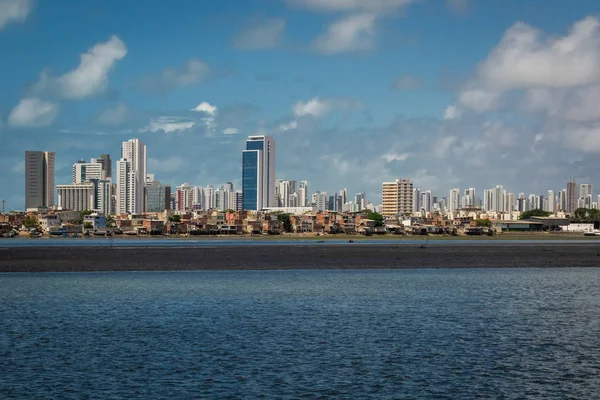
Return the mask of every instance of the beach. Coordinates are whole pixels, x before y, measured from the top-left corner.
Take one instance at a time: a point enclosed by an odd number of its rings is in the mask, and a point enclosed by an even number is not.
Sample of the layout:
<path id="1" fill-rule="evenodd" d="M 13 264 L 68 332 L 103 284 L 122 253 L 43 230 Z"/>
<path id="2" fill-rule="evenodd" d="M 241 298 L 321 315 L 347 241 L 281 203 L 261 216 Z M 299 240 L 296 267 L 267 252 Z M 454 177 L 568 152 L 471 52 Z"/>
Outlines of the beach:
<path id="1" fill-rule="evenodd" d="M 97 271 L 160 271 L 183 270 L 280 270 L 303 269 L 407 269 L 430 268 L 545 268 L 568 267 L 600 267 L 600 243 L 523 243 L 515 244 L 491 243 L 438 244 L 432 245 L 420 243 L 408 244 L 366 244 L 356 243 L 340 244 L 320 243 L 274 244 L 266 246 L 236 243 L 227 245 L 206 245 L 197 247 L 157 246 L 153 247 L 135 246 L 130 247 L 86 246 L 37 246 L 0 248 L 0 272 L 58 272 Z"/>

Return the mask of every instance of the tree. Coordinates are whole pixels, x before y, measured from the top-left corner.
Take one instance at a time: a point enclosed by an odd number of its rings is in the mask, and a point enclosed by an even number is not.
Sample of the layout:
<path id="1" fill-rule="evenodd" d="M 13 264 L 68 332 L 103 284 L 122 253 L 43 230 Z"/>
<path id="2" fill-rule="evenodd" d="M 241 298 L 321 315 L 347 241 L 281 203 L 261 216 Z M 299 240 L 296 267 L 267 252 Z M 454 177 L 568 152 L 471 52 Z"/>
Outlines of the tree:
<path id="1" fill-rule="evenodd" d="M 80 212 L 80 222 L 83 222 L 85 216 L 90 215 L 94 212 L 90 210 L 84 210 Z"/>
<path id="2" fill-rule="evenodd" d="M 600 221 L 600 210 L 594 209 L 579 208 L 574 211 L 572 218 L 573 221 L 582 222 L 586 222 L 588 223 Z"/>
<path id="3" fill-rule="evenodd" d="M 492 225 L 492 224 L 491 220 L 487 219 L 476 219 L 475 222 L 477 227 L 491 227 Z"/>
<path id="4" fill-rule="evenodd" d="M 230 208 L 231 209 L 228 209 L 224 212 L 229 213 L 232 214 L 230 213 L 235 213 L 235 210 L 234 210 Z"/>
<path id="5" fill-rule="evenodd" d="M 179 215 L 174 215 L 172 216 L 171 216 L 167 219 L 171 222 L 180 223 L 181 221 L 181 216 Z"/>
<path id="6" fill-rule="evenodd" d="M 551 213 L 543 210 L 541 209 L 535 209 L 527 211 L 526 211 L 521 214 L 519 218 L 520 219 L 529 219 L 532 217 L 547 217 L 551 215 Z"/>
<path id="7" fill-rule="evenodd" d="M 86 229 L 91 229 L 93 228 L 93 224 L 90 222 L 85 222 L 84 226 L 82 226 Z"/>
<path id="8" fill-rule="evenodd" d="M 34 216 L 27 216 L 24 221 L 23 224 L 27 229 L 36 228 L 38 227 L 38 219 Z"/>
<path id="9" fill-rule="evenodd" d="M 277 217 L 278 221 L 282 222 L 284 231 L 288 233 L 289 233 L 293 231 L 291 221 L 290 215 L 288 214 L 278 214 Z"/>
<path id="10" fill-rule="evenodd" d="M 383 216 L 380 214 L 376 212 L 369 212 L 367 215 L 367 219 L 375 221 L 375 227 L 379 227 L 384 226 L 383 220 Z"/>

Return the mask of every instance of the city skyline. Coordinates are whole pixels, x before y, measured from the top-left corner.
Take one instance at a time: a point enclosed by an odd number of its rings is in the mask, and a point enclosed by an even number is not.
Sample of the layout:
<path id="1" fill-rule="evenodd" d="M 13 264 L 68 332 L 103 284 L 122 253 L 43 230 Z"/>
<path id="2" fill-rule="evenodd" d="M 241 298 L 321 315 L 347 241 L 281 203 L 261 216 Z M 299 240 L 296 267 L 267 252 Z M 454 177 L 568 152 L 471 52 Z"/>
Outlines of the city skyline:
<path id="1" fill-rule="evenodd" d="M 137 8 L 109 0 L 97 5 L 93 13 L 81 5 L 71 5 L 58 15 L 54 3 L 25 1 L 21 16 L 3 21 L 0 30 L 0 44 L 14 56 L 0 65 L 3 93 L 0 99 L 0 198 L 6 200 L 6 209 L 21 209 L 24 202 L 24 150 L 46 150 L 56 152 L 56 182 L 69 184 L 74 161 L 112 154 L 114 169 L 119 158 L 119 143 L 136 136 L 152 149 L 147 161 L 148 171 L 161 171 L 159 181 L 174 188 L 184 182 L 219 185 L 230 180 L 238 188 L 242 185 L 239 158 L 248 136 L 272 135 L 284 156 L 277 159 L 277 179 L 309 181 L 312 188 L 333 193 L 347 187 L 351 193 L 364 192 L 373 203 L 381 203 L 381 183 L 404 177 L 437 196 L 454 188 L 475 187 L 479 192 L 500 185 L 515 193 L 559 192 L 571 176 L 599 188 L 600 169 L 595 161 L 600 151 L 600 113 L 595 106 L 600 89 L 600 23 L 596 16 L 597 4 L 590 0 L 523 6 L 521 1 L 491 2 L 462 1 L 462 9 L 441 0 L 402 1 L 384 0 L 367 9 L 353 1 L 345 7 L 334 1 L 283 0 L 279 1 L 250 0 L 230 9 L 224 2 L 205 5 L 191 3 L 172 8 L 158 2 L 148 6 L 145 17 L 162 21 L 159 31 L 140 22 Z"/>

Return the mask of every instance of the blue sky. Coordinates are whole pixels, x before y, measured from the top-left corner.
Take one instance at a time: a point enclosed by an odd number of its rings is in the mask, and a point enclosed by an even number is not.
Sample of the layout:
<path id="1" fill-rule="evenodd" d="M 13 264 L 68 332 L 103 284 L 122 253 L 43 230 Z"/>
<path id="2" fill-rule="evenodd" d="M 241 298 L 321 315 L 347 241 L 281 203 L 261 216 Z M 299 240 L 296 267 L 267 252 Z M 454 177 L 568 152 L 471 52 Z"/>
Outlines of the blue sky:
<path id="1" fill-rule="evenodd" d="M 0 88 L 0 197 L 7 200 L 7 208 L 23 208 L 23 151 L 28 150 L 56 151 L 57 162 L 56 183 L 69 183 L 72 163 L 108 152 L 118 159 L 121 141 L 137 136 L 148 145 L 149 171 L 164 183 L 203 185 L 240 181 L 241 148 L 247 135 L 265 133 L 274 135 L 278 148 L 277 171 L 279 178 L 309 180 L 310 190 L 335 191 L 346 187 L 353 193 L 364 190 L 372 201 L 379 202 L 381 182 L 399 177 L 413 179 L 417 186 L 443 197 L 451 187 L 484 189 L 500 183 L 515 192 L 537 193 L 562 189 L 571 175 L 597 185 L 600 167 L 595 160 L 600 150 L 600 25 L 596 1 L 370 0 L 299 0 L 145 1 L 143 7 L 135 1 L 0 0 Z"/>

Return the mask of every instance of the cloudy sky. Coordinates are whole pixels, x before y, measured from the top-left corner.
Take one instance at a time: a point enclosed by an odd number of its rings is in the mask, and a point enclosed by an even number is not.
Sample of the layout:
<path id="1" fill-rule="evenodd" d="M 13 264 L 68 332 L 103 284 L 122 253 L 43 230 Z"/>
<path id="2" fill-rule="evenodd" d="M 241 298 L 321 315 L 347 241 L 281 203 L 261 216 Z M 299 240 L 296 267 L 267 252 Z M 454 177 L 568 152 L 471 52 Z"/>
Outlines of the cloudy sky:
<path id="1" fill-rule="evenodd" d="M 309 180 L 310 190 L 334 191 L 347 187 L 351 193 L 366 191 L 369 199 L 379 203 L 381 182 L 401 177 L 413 179 L 417 186 L 445 197 L 451 187 L 484 189 L 500 183 L 513 192 L 539 193 L 562 189 L 571 175 L 600 187 L 600 6 L 596 0 L 500 0 L 223 0 L 216 2 L 183 0 L 132 2 L 113 0 L 91 2 L 75 0 L 0 0 L 0 198 L 6 199 L 8 208 L 23 208 L 24 150 L 56 151 L 56 183 L 69 183 L 72 163 L 108 152 L 118 159 L 121 141 L 136 137 L 148 144 L 148 170 L 164 183 L 203 185 L 241 181 L 241 153 L 246 135 L 271 133 L 277 142 L 277 175 L 283 179 Z"/>

